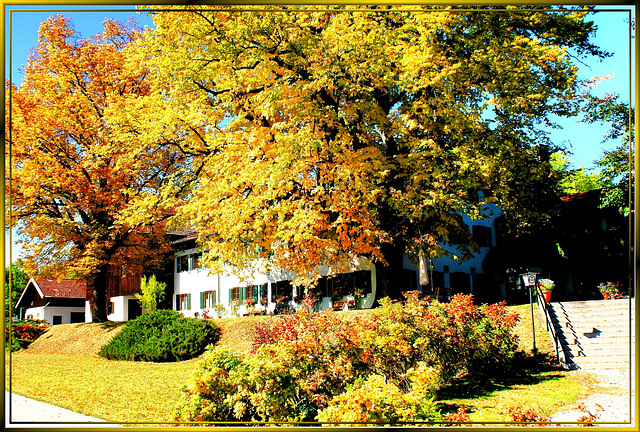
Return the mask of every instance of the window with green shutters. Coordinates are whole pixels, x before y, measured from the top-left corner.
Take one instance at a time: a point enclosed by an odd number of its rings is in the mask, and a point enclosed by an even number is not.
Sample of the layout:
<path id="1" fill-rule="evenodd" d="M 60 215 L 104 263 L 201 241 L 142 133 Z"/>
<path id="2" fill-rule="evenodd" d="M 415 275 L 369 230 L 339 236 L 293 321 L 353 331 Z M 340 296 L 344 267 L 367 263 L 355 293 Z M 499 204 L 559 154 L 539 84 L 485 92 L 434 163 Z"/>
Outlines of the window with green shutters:
<path id="1" fill-rule="evenodd" d="M 191 294 L 180 294 L 176 295 L 176 310 L 180 311 L 181 310 L 190 310 L 191 308 Z"/>
<path id="2" fill-rule="evenodd" d="M 210 291 L 205 291 L 200 293 L 200 308 L 203 309 L 213 307 L 213 306 L 216 302 L 216 292 L 212 290 L 208 290 Z"/>

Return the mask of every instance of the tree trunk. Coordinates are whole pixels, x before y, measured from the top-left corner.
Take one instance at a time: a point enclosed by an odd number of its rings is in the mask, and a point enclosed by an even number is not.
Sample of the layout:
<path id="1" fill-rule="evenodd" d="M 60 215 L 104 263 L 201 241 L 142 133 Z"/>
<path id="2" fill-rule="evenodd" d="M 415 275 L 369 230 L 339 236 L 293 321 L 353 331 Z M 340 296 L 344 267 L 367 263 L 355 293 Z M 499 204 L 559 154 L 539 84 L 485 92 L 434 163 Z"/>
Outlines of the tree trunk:
<path id="1" fill-rule="evenodd" d="M 398 300 L 402 298 L 402 291 L 408 289 L 404 286 L 403 263 L 405 248 L 404 242 L 397 240 L 392 244 L 384 244 L 381 248 L 384 258 L 387 262 L 387 266 L 376 265 L 376 277 L 377 281 L 376 288 L 376 301 L 373 307 L 377 306 L 377 301 L 381 298 L 388 297 L 394 300 Z"/>
<path id="2" fill-rule="evenodd" d="M 90 290 L 92 297 L 92 307 L 91 305 L 92 322 L 98 323 L 107 321 L 106 306 L 107 282 L 107 265 L 102 265 L 93 276 L 94 277 L 86 282 L 90 286 Z"/>

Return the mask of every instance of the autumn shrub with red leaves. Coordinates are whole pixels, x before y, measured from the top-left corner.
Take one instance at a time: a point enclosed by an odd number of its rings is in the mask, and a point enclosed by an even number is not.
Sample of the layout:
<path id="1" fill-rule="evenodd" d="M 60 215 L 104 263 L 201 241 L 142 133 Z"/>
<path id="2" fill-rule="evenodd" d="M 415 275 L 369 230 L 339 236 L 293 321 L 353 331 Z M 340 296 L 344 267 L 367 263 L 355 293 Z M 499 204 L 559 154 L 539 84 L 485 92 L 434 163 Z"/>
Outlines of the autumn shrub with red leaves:
<path id="1" fill-rule="evenodd" d="M 504 303 L 479 307 L 474 305 L 472 295 L 455 295 L 449 303 L 432 302 L 409 293 L 404 303 L 381 299 L 382 306 L 373 312 L 376 319 L 374 329 L 363 336 L 365 351 L 375 372 L 394 380 L 402 387 L 403 377 L 407 370 L 420 360 L 440 370 L 444 383 L 456 377 L 467 375 L 471 378 L 479 378 L 503 373 L 511 367 L 518 345 L 518 338 L 513 332 L 518 316 L 507 311 Z"/>
<path id="2" fill-rule="evenodd" d="M 443 416 L 444 421 L 446 426 L 460 426 L 464 423 L 469 422 L 468 410 L 464 407 L 459 407 L 457 411 L 452 413 L 447 414 Z"/>
<path id="3" fill-rule="evenodd" d="M 502 412 L 502 414 L 507 422 L 520 423 L 535 423 L 538 425 L 543 425 L 549 422 L 550 418 L 546 415 L 544 413 L 540 413 L 533 409 L 525 409 L 520 406 L 511 406 Z"/>
<path id="4" fill-rule="evenodd" d="M 9 326 L 5 327 L 5 339 L 7 347 L 9 347 L 12 352 L 20 349 L 25 348 L 45 332 L 48 327 L 46 321 L 38 320 L 27 320 L 25 321 L 20 321 L 13 323 Z M 8 343 L 11 338 L 11 344 Z"/>
<path id="5" fill-rule="evenodd" d="M 410 294 L 403 303 L 382 299 L 371 320 L 342 320 L 339 313 L 331 312 L 312 313 L 303 308 L 296 314 L 287 316 L 274 324 L 257 328 L 252 350 L 249 354 L 240 356 L 215 348 L 204 356 L 199 374 L 185 388 L 176 416 L 177 421 L 244 421 L 291 422 L 313 421 L 350 423 L 372 421 L 390 424 L 398 422 L 431 421 L 441 418 L 433 403 L 436 390 L 456 376 L 466 375 L 479 376 L 508 367 L 516 349 L 517 339 L 510 333 L 518 317 L 507 312 L 503 304 L 476 308 L 471 296 L 458 295 L 448 304 L 426 301 Z"/>

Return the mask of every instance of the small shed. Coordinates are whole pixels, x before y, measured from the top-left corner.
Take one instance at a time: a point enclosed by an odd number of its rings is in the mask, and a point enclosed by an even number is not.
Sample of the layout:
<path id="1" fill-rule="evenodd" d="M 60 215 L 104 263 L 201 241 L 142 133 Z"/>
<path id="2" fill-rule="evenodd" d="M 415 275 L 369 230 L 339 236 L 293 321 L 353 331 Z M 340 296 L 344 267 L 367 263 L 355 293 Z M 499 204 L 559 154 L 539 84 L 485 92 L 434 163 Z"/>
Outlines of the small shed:
<path id="1" fill-rule="evenodd" d="M 68 279 L 59 281 L 48 279 L 37 279 L 31 278 L 28 283 L 17 303 L 20 319 L 37 319 L 44 320 L 53 325 L 85 322 L 85 309 L 86 287 L 85 281 Z"/>

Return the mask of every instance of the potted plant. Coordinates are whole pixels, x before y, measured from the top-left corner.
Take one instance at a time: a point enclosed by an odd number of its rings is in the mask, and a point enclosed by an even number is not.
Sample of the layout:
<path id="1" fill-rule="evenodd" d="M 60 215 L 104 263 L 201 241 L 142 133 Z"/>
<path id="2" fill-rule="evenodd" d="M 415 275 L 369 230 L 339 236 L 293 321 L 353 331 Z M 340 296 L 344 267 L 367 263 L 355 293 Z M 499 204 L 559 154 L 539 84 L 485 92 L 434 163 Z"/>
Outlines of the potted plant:
<path id="1" fill-rule="evenodd" d="M 555 286 L 554 281 L 549 279 L 544 279 L 544 278 L 538 280 L 538 284 L 539 288 L 541 291 L 545 300 L 545 302 L 549 303 L 550 302 L 551 294 Z"/>
<path id="2" fill-rule="evenodd" d="M 240 305 L 238 300 L 233 300 L 230 304 L 231 312 L 232 316 L 237 316 L 238 314 Z"/>
<path id="3" fill-rule="evenodd" d="M 221 318 L 226 315 L 227 311 L 223 304 L 215 304 L 212 309 L 214 310 L 218 317 L 219 318 Z"/>
<path id="4" fill-rule="evenodd" d="M 619 299 L 623 297 L 620 291 L 621 287 L 621 282 L 607 282 L 605 283 L 601 283 L 598 287 L 599 291 L 603 296 L 605 300 L 612 299 Z"/>

